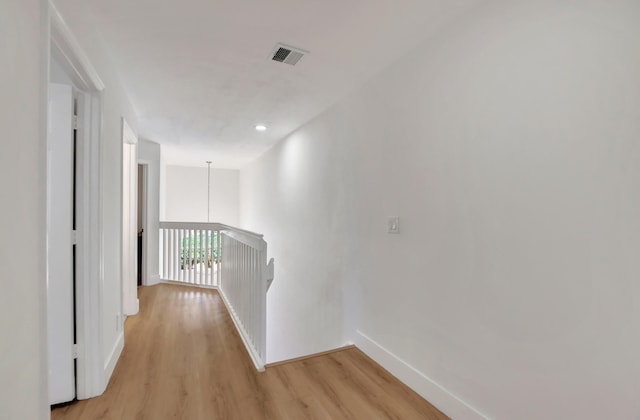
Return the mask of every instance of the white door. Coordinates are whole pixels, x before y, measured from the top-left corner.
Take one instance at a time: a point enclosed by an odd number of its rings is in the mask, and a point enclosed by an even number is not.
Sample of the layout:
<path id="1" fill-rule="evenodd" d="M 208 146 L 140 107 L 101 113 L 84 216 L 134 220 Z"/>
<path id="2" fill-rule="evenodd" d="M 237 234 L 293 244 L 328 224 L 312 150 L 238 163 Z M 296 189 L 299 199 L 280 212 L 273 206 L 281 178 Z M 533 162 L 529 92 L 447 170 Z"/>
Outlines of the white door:
<path id="1" fill-rule="evenodd" d="M 50 403 L 55 404 L 73 400 L 76 394 L 73 346 L 74 342 L 73 237 L 73 155 L 74 151 L 73 128 L 74 101 L 72 86 L 49 84 L 49 114 L 47 144 L 48 153 L 47 200 L 47 286 Z"/>

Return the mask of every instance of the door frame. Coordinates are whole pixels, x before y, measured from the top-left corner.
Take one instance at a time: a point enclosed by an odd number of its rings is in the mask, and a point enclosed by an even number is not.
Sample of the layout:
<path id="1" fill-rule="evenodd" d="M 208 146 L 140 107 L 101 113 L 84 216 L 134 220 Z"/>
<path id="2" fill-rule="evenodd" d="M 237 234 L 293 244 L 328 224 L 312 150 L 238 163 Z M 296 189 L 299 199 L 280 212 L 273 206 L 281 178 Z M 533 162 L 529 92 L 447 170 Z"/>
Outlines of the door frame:
<path id="1" fill-rule="evenodd" d="M 123 116 L 122 122 L 122 223 L 122 310 L 125 316 L 129 316 L 137 314 L 139 310 L 139 302 L 137 294 L 137 177 L 138 164 L 137 153 L 138 137 Z"/>
<path id="2" fill-rule="evenodd" d="M 77 238 L 76 261 L 76 340 L 78 351 L 76 366 L 76 393 L 78 399 L 85 399 L 102 394 L 106 388 L 106 375 L 104 367 L 102 297 L 102 287 L 104 275 L 103 264 L 103 239 L 101 141 L 102 107 L 104 84 L 55 6 L 49 0 L 49 53 L 47 63 L 54 55 L 78 88 L 78 108 L 79 118 L 78 131 L 76 192 Z"/>
<path id="3" fill-rule="evenodd" d="M 142 253 L 141 273 L 142 283 L 143 286 L 149 286 L 148 252 L 148 210 L 148 195 L 149 191 L 148 184 L 148 173 L 151 162 L 143 159 L 138 158 L 137 164 L 142 167 L 142 212 L 141 210 L 142 217 L 142 221 L 141 225 L 143 230 Z"/>

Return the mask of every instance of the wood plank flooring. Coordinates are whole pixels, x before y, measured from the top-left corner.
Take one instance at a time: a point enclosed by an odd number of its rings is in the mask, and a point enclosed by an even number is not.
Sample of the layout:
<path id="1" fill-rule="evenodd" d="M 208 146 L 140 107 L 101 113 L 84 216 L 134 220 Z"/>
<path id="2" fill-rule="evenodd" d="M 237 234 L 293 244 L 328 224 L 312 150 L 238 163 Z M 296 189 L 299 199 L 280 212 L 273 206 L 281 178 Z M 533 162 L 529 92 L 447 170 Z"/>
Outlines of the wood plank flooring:
<path id="1" fill-rule="evenodd" d="M 213 420 L 250 419 L 298 420 L 303 419 L 448 419 L 445 415 L 395 378 L 356 348 L 352 348 L 307 359 L 270 367 L 264 373 L 256 372 L 217 291 L 175 285 L 161 284 L 151 287 L 140 287 L 140 314 L 127 319 L 125 329 L 125 348 L 106 391 L 102 396 L 57 407 L 52 410 L 52 419 L 115 419 L 119 420 L 136 419 L 160 420 L 165 419 Z"/>

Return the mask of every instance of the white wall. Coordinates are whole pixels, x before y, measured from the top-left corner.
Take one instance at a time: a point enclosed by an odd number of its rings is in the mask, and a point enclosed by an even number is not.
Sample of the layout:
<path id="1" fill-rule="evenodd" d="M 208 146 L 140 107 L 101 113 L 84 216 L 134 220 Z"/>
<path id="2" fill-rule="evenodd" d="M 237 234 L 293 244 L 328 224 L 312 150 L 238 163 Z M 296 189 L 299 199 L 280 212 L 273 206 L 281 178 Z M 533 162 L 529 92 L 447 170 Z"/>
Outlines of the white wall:
<path id="1" fill-rule="evenodd" d="M 640 417 L 640 172 L 640 24 L 640 3 L 633 1 L 546 1 L 532 2 L 490 2 L 447 29 L 282 142 L 241 173 L 241 227 L 264 233 L 276 262 L 275 279 L 268 296 L 268 356 L 271 361 L 342 345 L 350 337 L 391 369 L 415 378 L 414 386 L 456 418 L 474 418 L 474 412 L 393 358 L 399 358 L 480 412 L 497 419 L 632 419 Z M 401 235 L 386 234 L 386 217 L 400 215 Z"/>
<path id="2" fill-rule="evenodd" d="M 165 221 L 202 222 L 207 222 L 207 168 L 176 166 L 166 166 L 165 185 Z M 210 221 L 222 223 L 233 226 L 238 226 L 239 210 L 239 171 L 235 170 L 211 168 L 211 188 Z"/>
<path id="3" fill-rule="evenodd" d="M 48 78 L 46 40 L 46 4 L 38 0 L 0 1 L 0 57 L 4 58 L 0 70 L 0 125 L 2 132 L 0 143 L 0 194 L 3 203 L 0 207 L 0 230 L 4 239 L 0 244 L 1 287 L 0 304 L 0 419 L 44 419 L 49 417 L 47 369 L 45 250 L 46 186 L 45 98 Z"/>
<path id="4" fill-rule="evenodd" d="M 147 164 L 148 193 L 147 202 L 147 229 L 145 232 L 145 240 L 147 240 L 147 261 L 148 285 L 159 283 L 159 237 L 160 203 L 160 177 L 161 147 L 159 144 L 141 139 L 138 143 L 138 158 L 140 163 Z"/>
<path id="5" fill-rule="evenodd" d="M 267 341 L 267 359 L 271 362 L 326 350 L 345 344 L 351 338 L 345 331 L 345 280 L 354 277 L 360 262 L 355 256 L 361 245 L 355 232 L 357 221 L 351 194 L 356 193 L 349 156 L 344 152 L 347 138 L 337 134 L 338 130 L 326 126 L 334 121 L 323 122 L 327 115 L 305 127 L 278 145 L 252 165 L 241 171 L 241 227 L 264 234 L 268 245 L 268 258 L 275 257 L 275 279 L 268 292 Z"/>
<path id="6" fill-rule="evenodd" d="M 167 164 L 165 158 L 165 154 L 161 153 L 160 163 L 159 178 L 160 185 L 159 198 L 159 217 L 161 221 L 167 220 L 166 217 L 166 174 Z"/>
<path id="7" fill-rule="evenodd" d="M 106 86 L 102 95 L 102 104 L 103 108 L 101 134 L 101 171 L 103 189 L 101 198 L 103 226 L 102 239 L 103 276 L 102 281 L 103 341 L 103 352 L 105 359 L 105 371 L 108 375 L 115 364 L 118 351 L 123 339 L 122 302 L 122 263 L 121 259 L 122 235 L 122 157 L 123 150 L 122 131 L 122 121 L 123 117 L 135 132 L 137 117 L 103 44 L 83 9 L 83 5 L 71 5 L 67 2 L 58 2 L 56 6 Z"/>

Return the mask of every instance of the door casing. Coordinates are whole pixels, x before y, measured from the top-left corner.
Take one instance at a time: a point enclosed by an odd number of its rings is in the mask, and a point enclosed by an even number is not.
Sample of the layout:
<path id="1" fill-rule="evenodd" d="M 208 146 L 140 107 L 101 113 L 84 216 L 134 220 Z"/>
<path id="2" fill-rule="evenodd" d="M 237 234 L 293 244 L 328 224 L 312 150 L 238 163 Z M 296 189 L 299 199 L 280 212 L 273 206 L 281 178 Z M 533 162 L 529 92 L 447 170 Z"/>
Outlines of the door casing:
<path id="1" fill-rule="evenodd" d="M 148 195 L 149 191 L 148 184 L 148 180 L 149 162 L 138 158 L 138 165 L 142 167 L 142 204 L 142 212 L 141 210 L 142 217 L 141 224 L 143 231 L 142 254 L 141 274 L 142 281 L 142 285 L 146 286 L 149 285 L 149 272 L 147 264 L 148 264 Z"/>
<path id="2" fill-rule="evenodd" d="M 137 137 L 134 132 L 124 118 L 122 118 L 123 161 L 122 210 L 122 297 L 123 313 L 127 316 L 138 314 L 139 304 L 137 294 L 137 189 L 138 185 L 137 180 Z"/>
<path id="3" fill-rule="evenodd" d="M 77 229 L 75 302 L 76 306 L 76 340 L 78 351 L 76 362 L 76 395 L 79 400 L 101 395 L 105 390 L 110 372 L 105 371 L 103 346 L 102 299 L 103 269 L 102 250 L 103 237 L 101 157 L 101 135 L 103 82 L 53 4 L 49 1 L 49 36 L 50 46 L 48 61 L 53 55 L 63 67 L 78 89 L 77 96 L 78 117 L 76 161 L 77 166 L 76 187 L 76 225 Z"/>

